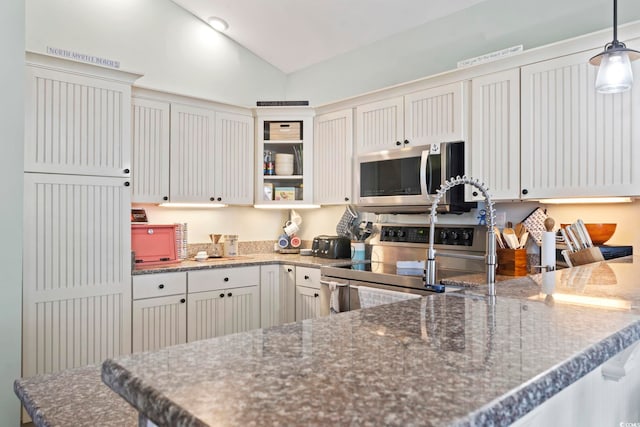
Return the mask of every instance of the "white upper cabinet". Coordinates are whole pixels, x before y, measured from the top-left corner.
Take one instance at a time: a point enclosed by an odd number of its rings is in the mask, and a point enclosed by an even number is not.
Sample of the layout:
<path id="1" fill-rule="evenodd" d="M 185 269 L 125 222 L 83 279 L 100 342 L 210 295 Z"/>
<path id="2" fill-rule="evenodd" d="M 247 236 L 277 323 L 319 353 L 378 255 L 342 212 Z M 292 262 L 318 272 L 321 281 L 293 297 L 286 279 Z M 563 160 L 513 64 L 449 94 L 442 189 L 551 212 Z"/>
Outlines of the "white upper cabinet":
<path id="1" fill-rule="evenodd" d="M 84 64 L 70 65 L 70 62 L 28 53 L 26 72 L 25 133 L 25 151 L 24 164 L 25 172 L 62 173 L 85 175 L 128 177 L 130 173 L 130 127 L 131 83 L 139 76 L 114 70 L 106 70 Z M 75 68 L 73 72 L 53 69 L 58 65 Z"/>
<path id="2" fill-rule="evenodd" d="M 362 105 L 356 107 L 356 153 L 360 154 L 395 148 L 400 148 L 404 146 L 404 102 L 403 97 L 398 97 Z"/>
<path id="3" fill-rule="evenodd" d="M 489 187 L 491 195 L 497 200 L 519 199 L 520 189 L 520 69 L 512 69 L 479 77 L 472 80 L 471 108 L 472 122 L 470 143 L 466 144 L 466 159 L 468 175 L 481 180 Z M 482 195 L 475 189 L 469 189 L 468 200 L 483 200 Z"/>
<path id="4" fill-rule="evenodd" d="M 171 109 L 170 176 L 170 202 L 183 202 L 206 203 L 215 201 L 214 171 L 215 165 L 215 149 L 214 145 L 215 133 L 215 112 L 208 109 L 178 104 L 172 104 Z"/>
<path id="5" fill-rule="evenodd" d="M 214 169 L 215 179 L 214 196 L 217 202 L 232 204 L 242 204 L 249 205 L 253 204 L 254 174 L 253 170 L 254 160 L 254 133 L 252 116 L 217 111 L 215 121 L 216 134 L 215 141 L 215 165 Z"/>
<path id="6" fill-rule="evenodd" d="M 640 90 L 637 83 L 631 91 L 619 94 L 599 94 L 594 90 L 597 68 L 588 64 L 588 59 L 599 50 L 593 50 L 562 57 L 523 67 L 522 72 L 521 151 L 522 166 L 521 176 L 522 198 L 574 197 L 579 196 L 634 196 L 640 194 L 640 175 L 637 168 L 640 163 L 640 150 L 636 146 L 640 138 L 640 122 L 635 118 L 640 110 Z M 640 62 L 633 62 L 635 75 L 640 74 Z"/>
<path id="7" fill-rule="evenodd" d="M 132 203 L 162 203 L 169 201 L 169 168 L 170 104 L 167 102 L 151 100 L 133 97 L 132 105 Z"/>
<path id="8" fill-rule="evenodd" d="M 314 130 L 313 125 L 314 113 L 313 109 L 306 107 L 281 107 L 275 108 L 265 107 L 256 109 L 256 157 L 254 162 L 256 171 L 255 204 L 276 206 L 283 205 L 309 204 L 313 202 L 313 176 Z"/>
<path id="9" fill-rule="evenodd" d="M 357 154 L 403 147 L 419 146 L 451 141 L 464 141 L 466 136 L 466 109 L 468 93 L 467 82 L 456 82 L 411 93 L 401 96 L 358 106 L 356 110 L 356 148 Z"/>
<path id="10" fill-rule="evenodd" d="M 315 130 L 313 158 L 314 162 L 314 202 L 320 204 L 341 204 L 350 203 L 352 199 L 353 151 L 353 109 L 344 110 L 317 116 L 314 124 Z"/>
<path id="11" fill-rule="evenodd" d="M 466 125 L 465 121 L 467 116 L 465 109 L 467 94 L 466 82 L 457 82 L 409 94 L 404 96 L 405 129 L 404 134 L 405 138 L 404 145 L 419 146 L 444 142 L 461 141 L 466 140 Z"/>

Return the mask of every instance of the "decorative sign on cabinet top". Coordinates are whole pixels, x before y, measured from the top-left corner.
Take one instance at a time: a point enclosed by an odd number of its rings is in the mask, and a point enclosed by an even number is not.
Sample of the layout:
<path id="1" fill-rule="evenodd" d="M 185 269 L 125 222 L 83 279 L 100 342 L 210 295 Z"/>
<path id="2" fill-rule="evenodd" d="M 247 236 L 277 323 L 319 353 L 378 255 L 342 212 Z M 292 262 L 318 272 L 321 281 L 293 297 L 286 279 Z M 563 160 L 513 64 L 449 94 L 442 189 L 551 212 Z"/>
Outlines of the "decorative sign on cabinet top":
<path id="1" fill-rule="evenodd" d="M 457 63 L 457 68 L 462 68 L 477 65 L 483 63 L 492 61 L 500 59 L 504 57 L 519 53 L 523 51 L 523 45 L 518 45 L 511 47 L 507 48 L 475 57 L 463 60 Z"/>
<path id="2" fill-rule="evenodd" d="M 48 54 L 74 60 L 93 64 L 118 69 L 120 68 L 120 62 L 115 60 L 98 57 L 91 55 L 76 52 L 58 48 L 47 46 L 46 48 L 47 54 Z"/>

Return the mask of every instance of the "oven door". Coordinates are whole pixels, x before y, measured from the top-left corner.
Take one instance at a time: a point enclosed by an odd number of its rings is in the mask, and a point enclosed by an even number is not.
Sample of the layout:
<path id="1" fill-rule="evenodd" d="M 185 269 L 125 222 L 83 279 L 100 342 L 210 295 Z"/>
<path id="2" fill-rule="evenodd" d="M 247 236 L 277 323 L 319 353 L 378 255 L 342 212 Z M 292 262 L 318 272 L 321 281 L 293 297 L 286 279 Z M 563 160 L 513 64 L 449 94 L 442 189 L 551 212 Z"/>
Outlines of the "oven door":
<path id="1" fill-rule="evenodd" d="M 416 147 L 399 149 L 361 155 L 358 159 L 358 169 L 356 177 L 356 184 L 358 192 L 357 204 L 361 206 L 412 205 L 425 205 L 431 203 L 431 196 L 434 195 L 442 182 L 442 161 L 440 153 L 440 143 L 427 147 Z"/>

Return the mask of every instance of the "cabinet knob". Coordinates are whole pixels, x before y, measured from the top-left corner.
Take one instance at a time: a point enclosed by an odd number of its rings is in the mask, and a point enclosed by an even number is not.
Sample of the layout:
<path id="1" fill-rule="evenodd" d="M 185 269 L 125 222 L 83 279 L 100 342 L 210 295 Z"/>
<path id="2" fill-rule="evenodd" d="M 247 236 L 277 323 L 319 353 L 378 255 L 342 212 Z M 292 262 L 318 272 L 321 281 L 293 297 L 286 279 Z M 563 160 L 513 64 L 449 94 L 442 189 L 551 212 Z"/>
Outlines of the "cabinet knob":
<path id="1" fill-rule="evenodd" d="M 232 297 L 232 293 L 230 291 L 227 295 L 228 297 Z"/>
<path id="2" fill-rule="evenodd" d="M 304 278 L 305 280 L 309 280 L 310 277 L 307 275 L 305 275 Z"/>
<path id="3" fill-rule="evenodd" d="M 180 298 L 180 303 L 185 303 L 186 301 L 185 297 L 184 299 L 183 297 L 181 300 Z"/>
<path id="4" fill-rule="evenodd" d="M 219 202 L 223 200 L 222 199 L 221 197 L 217 197 L 217 201 Z"/>
<path id="5" fill-rule="evenodd" d="M 403 144 L 399 141 L 396 141 L 396 145 L 399 146 Z"/>
<path id="6" fill-rule="evenodd" d="M 219 296 L 220 298 L 224 298 L 225 294 L 224 293 L 220 293 Z"/>
<path id="7" fill-rule="evenodd" d="M 320 296 L 319 295 L 318 293 L 314 293 L 314 297 L 316 298 Z"/>
<path id="8" fill-rule="evenodd" d="M 163 200 L 167 201 L 169 199 L 168 196 L 163 196 Z"/>
<path id="9" fill-rule="evenodd" d="M 214 197 L 210 197 L 210 199 L 209 200 L 213 202 L 214 200 L 215 202 L 215 198 Z"/>
<path id="10" fill-rule="evenodd" d="M 162 289 L 166 286 L 163 284 L 159 284 L 158 287 L 160 289 Z"/>
<path id="11" fill-rule="evenodd" d="M 228 282 L 229 280 L 228 276 L 227 278 L 226 276 L 223 280 L 225 281 L 223 282 Z"/>
<path id="12" fill-rule="evenodd" d="M 349 200 L 349 197 L 345 197 L 344 200 L 346 202 L 350 201 Z"/>
<path id="13" fill-rule="evenodd" d="M 291 273 L 293 270 L 291 268 L 287 268 L 287 272 Z"/>
<path id="14" fill-rule="evenodd" d="M 478 192 L 477 191 L 473 191 L 472 194 L 474 197 L 478 196 Z"/>
<path id="15" fill-rule="evenodd" d="M 522 189 L 522 194 L 524 195 L 528 194 L 528 190 L 526 189 Z"/>
<path id="16" fill-rule="evenodd" d="M 124 173 L 127 174 L 131 173 L 130 172 L 130 169 L 126 168 L 125 170 L 124 168 Z"/>
<path id="17" fill-rule="evenodd" d="M 124 183 L 125 188 L 126 187 L 130 186 L 130 182 L 126 181 Z"/>
<path id="18" fill-rule="evenodd" d="M 404 141 L 404 145 L 407 145 L 411 142 L 409 140 L 405 139 Z"/>

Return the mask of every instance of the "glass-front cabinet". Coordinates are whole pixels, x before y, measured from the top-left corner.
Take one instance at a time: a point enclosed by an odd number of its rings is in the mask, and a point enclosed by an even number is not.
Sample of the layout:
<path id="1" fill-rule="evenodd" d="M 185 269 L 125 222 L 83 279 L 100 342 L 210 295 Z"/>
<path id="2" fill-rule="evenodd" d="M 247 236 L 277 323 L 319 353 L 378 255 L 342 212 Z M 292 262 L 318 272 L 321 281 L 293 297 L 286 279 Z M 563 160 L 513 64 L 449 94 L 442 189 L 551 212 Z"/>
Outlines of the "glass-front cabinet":
<path id="1" fill-rule="evenodd" d="M 305 107 L 265 107 L 256 109 L 256 130 L 257 134 L 256 165 L 257 170 L 256 174 L 255 205 L 291 205 L 312 203 L 312 181 L 313 173 L 312 169 L 313 137 L 313 110 Z"/>

